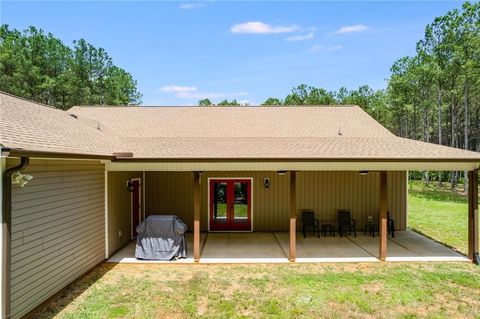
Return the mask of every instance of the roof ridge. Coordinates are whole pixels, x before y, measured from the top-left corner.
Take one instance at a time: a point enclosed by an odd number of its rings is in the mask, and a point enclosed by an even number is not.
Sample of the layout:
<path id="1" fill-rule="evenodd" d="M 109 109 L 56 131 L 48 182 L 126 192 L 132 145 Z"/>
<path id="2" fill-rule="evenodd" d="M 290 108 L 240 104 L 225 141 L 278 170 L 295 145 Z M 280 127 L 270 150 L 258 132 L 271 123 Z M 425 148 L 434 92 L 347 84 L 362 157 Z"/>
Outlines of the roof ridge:
<path id="1" fill-rule="evenodd" d="M 81 108 L 197 108 L 201 109 L 216 108 L 222 109 L 241 108 L 266 108 L 264 109 L 273 108 L 324 108 L 344 108 L 348 107 L 357 108 L 361 108 L 360 106 L 351 104 L 334 104 L 330 105 L 270 105 L 266 106 L 262 105 L 230 105 L 226 106 L 220 105 L 211 105 L 207 106 L 191 105 L 76 105 L 72 106 L 69 110 L 76 107 Z"/>
<path id="2" fill-rule="evenodd" d="M 390 136 L 341 136 L 337 135 L 327 136 L 236 136 L 232 135 L 218 136 L 126 136 L 116 135 L 123 139 L 177 139 L 202 139 L 206 140 L 215 139 L 300 139 L 330 139 L 334 138 L 343 139 L 385 139 L 400 138 L 394 135 Z M 427 143 L 438 145 L 434 143 L 428 142 L 424 142 Z M 412 140 L 412 141 L 423 142 L 423 141 Z"/>

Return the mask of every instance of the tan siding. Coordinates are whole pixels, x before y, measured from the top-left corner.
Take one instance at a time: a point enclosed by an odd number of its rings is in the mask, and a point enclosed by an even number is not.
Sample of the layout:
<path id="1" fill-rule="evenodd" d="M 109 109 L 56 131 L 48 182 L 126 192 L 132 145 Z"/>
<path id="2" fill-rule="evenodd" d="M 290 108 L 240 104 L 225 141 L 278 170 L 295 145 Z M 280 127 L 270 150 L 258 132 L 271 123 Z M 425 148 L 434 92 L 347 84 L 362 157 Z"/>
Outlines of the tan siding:
<path id="1" fill-rule="evenodd" d="M 12 223 L 11 312 L 13 318 L 18 318 L 27 313 L 78 277 L 103 260 L 105 255 L 104 214 L 104 166 L 97 161 L 63 160 L 31 160 L 30 165 L 24 172 L 35 177 L 23 189 L 14 184 L 12 192 Z M 7 166 L 17 165 L 18 160 L 7 159 Z"/>
<path id="2" fill-rule="evenodd" d="M 314 210 L 321 221 L 328 222 L 335 222 L 337 209 L 350 209 L 361 230 L 370 214 L 376 221 L 378 217 L 379 205 L 379 173 L 372 172 L 365 176 L 361 176 L 358 172 L 299 172 L 297 176 L 297 206 L 300 220 L 301 211 L 305 209 Z M 289 225 L 288 202 L 288 174 L 281 176 L 274 172 L 203 172 L 201 183 L 201 230 L 208 230 L 208 177 L 253 177 L 253 230 L 258 231 L 287 231 Z M 171 172 L 146 172 L 146 214 L 178 214 L 187 224 L 191 231 L 193 226 L 192 181 L 193 177 L 192 173 L 186 172 L 179 173 Z M 388 172 L 389 209 L 396 223 L 397 229 L 404 229 L 406 221 L 406 181 L 405 172 Z M 265 177 L 270 178 L 270 189 L 265 189 L 262 182 Z"/>
<path id="3" fill-rule="evenodd" d="M 193 230 L 193 173 L 189 172 L 181 172 L 177 173 L 171 172 L 145 172 L 145 213 L 147 216 L 153 214 L 173 214 L 178 216 L 187 223 L 189 230 Z M 204 184 L 202 180 L 202 189 Z"/>
<path id="4" fill-rule="evenodd" d="M 108 233 L 109 250 L 108 255 L 110 256 L 131 241 L 131 193 L 127 191 L 127 180 L 135 178 L 142 178 L 142 172 L 108 172 Z M 119 234 L 121 231 L 121 237 Z"/>
<path id="5" fill-rule="evenodd" d="M 378 220 L 379 206 L 379 173 L 375 172 L 371 172 L 364 177 L 357 172 L 299 172 L 297 175 L 297 195 L 298 193 L 297 205 L 299 212 L 298 219 L 300 220 L 301 210 L 314 210 L 318 219 L 322 222 L 336 222 L 336 211 L 339 209 L 346 209 L 352 211 L 352 217 L 356 219 L 359 230 L 368 221 L 368 216 L 372 216 L 374 220 Z M 406 180 L 405 176 L 405 172 L 387 172 L 388 183 L 389 209 L 396 224 L 397 229 L 405 229 L 406 202 L 405 185 Z"/>

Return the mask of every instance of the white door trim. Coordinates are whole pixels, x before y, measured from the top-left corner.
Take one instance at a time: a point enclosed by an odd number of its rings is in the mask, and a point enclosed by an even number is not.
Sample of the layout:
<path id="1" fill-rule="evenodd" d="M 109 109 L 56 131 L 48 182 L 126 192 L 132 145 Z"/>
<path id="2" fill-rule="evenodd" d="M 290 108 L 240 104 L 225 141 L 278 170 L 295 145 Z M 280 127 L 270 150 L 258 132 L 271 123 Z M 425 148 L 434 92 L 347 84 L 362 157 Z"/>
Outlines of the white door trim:
<path id="1" fill-rule="evenodd" d="M 145 188 L 146 190 L 145 185 L 146 181 L 145 176 L 145 171 L 143 171 L 142 174 L 142 203 L 141 201 L 142 208 L 142 212 L 143 216 L 142 221 L 145 220 L 145 205 L 146 207 L 145 200 Z"/>
<path id="2" fill-rule="evenodd" d="M 127 186 L 129 181 L 130 182 L 138 181 L 139 186 L 139 190 L 138 197 L 139 195 L 138 201 L 140 206 L 139 208 L 139 212 L 138 216 L 139 220 L 139 225 L 142 221 L 142 211 L 143 207 L 142 200 L 142 187 L 141 178 L 132 178 L 127 181 Z M 132 241 L 134 239 L 133 220 L 133 191 L 129 194 L 131 195 L 130 202 L 131 212 L 130 210 L 131 224 L 131 237 Z"/>

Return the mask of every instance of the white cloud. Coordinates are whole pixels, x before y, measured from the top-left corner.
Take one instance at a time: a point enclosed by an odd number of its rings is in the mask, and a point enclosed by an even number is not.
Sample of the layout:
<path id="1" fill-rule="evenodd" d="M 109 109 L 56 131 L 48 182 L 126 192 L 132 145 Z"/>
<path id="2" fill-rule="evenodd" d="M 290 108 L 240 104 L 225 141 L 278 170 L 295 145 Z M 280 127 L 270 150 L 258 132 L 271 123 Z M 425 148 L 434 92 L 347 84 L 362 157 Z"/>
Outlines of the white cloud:
<path id="1" fill-rule="evenodd" d="M 308 51 L 312 53 L 315 52 L 328 52 L 341 50 L 343 47 L 340 45 L 316 45 L 312 47 L 308 50 Z"/>
<path id="2" fill-rule="evenodd" d="M 205 3 L 201 2 L 198 2 L 194 3 L 184 3 L 179 6 L 180 9 L 187 10 L 198 9 L 204 7 L 205 7 Z"/>
<path id="3" fill-rule="evenodd" d="M 158 90 L 158 92 L 162 92 L 174 94 L 176 97 L 184 99 L 206 99 L 204 98 L 212 99 L 216 99 L 235 98 L 248 95 L 248 92 L 205 92 L 201 91 L 195 86 L 185 86 L 173 85 L 169 85 L 163 87 Z"/>
<path id="4" fill-rule="evenodd" d="M 193 86 L 183 86 L 173 85 L 169 85 L 161 88 L 159 90 L 163 92 L 181 93 L 186 92 L 195 92 L 198 90 L 197 87 Z"/>
<path id="5" fill-rule="evenodd" d="M 313 32 L 309 32 L 309 33 L 302 35 L 293 35 L 286 38 L 285 41 L 291 42 L 302 41 L 310 40 L 314 38 L 314 34 Z"/>
<path id="6" fill-rule="evenodd" d="M 333 33 L 338 34 L 343 34 L 356 32 L 360 32 L 365 31 L 369 29 L 370 28 L 366 26 L 361 24 L 356 24 L 358 25 L 344 26 L 340 28 L 336 31 Z"/>
<path id="7" fill-rule="evenodd" d="M 286 33 L 290 33 L 298 30 L 300 27 L 293 25 L 272 25 L 265 23 L 257 21 L 242 23 L 233 25 L 230 30 L 234 33 L 245 34 L 269 34 Z"/>

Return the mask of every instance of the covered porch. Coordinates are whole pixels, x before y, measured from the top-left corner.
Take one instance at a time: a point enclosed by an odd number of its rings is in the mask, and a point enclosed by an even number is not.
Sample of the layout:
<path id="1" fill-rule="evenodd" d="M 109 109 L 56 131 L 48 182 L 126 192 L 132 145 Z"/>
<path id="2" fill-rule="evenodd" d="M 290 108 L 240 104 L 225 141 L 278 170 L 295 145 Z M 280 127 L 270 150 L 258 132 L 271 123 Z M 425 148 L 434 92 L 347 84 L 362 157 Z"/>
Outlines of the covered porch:
<path id="1" fill-rule="evenodd" d="M 289 263 L 290 234 L 286 232 L 223 233 L 210 233 L 202 232 L 200 238 L 200 263 Z M 374 237 L 358 232 L 357 237 L 351 236 L 345 236 L 341 238 L 337 235 L 317 238 L 311 234 L 304 239 L 300 232 L 296 234 L 296 262 L 302 263 L 315 262 L 378 262 L 378 236 Z M 421 262 L 441 261 L 448 262 L 470 262 L 468 258 L 437 242 L 413 231 L 407 230 L 396 232 L 395 238 L 389 237 L 387 243 L 388 247 L 386 260 L 394 262 L 408 261 Z M 134 240 L 107 260 L 108 262 L 119 263 L 194 263 L 193 244 L 193 233 L 187 233 L 187 258 L 173 261 L 153 261 L 139 260 L 134 257 L 135 242 Z"/>
<path id="2" fill-rule="evenodd" d="M 434 241 L 406 228 L 407 210 L 406 172 L 378 170 L 362 174 L 363 170 L 353 171 L 287 171 L 281 174 L 277 171 L 178 171 L 162 172 L 151 169 L 142 172 L 127 170 L 120 166 L 121 170 L 108 172 L 108 241 L 106 257 L 110 262 L 134 262 L 133 226 L 130 222 L 130 209 L 125 211 L 125 207 L 135 207 L 126 195 L 125 185 L 134 180 L 138 180 L 139 193 L 131 198 L 139 196 L 141 210 L 140 219 L 153 214 L 179 215 L 187 224 L 190 231 L 187 235 L 188 258 L 175 262 L 231 263 L 242 262 L 351 262 L 402 261 L 474 261 L 478 247 L 478 179 L 476 171 L 470 171 L 468 219 L 468 258 Z M 248 196 L 238 199 L 250 205 L 253 212 L 247 232 L 216 232 L 211 228 L 215 210 L 211 194 L 216 193 L 214 182 L 224 183 L 225 179 L 233 182 L 248 180 Z M 313 210 L 321 223 L 327 222 L 335 225 L 337 213 L 340 209 L 350 210 L 357 221 L 357 236 L 336 237 L 324 236 L 318 238 L 311 235 L 304 239 L 301 233 L 302 210 Z M 375 237 L 363 236 L 363 227 L 373 219 L 378 227 L 378 232 Z M 391 211 L 398 227 L 393 239 L 387 232 L 387 215 Z M 119 230 L 124 222 L 128 230 L 123 232 Z M 232 209 L 237 204 L 232 192 Z M 124 236 L 131 231 L 133 237 Z"/>

